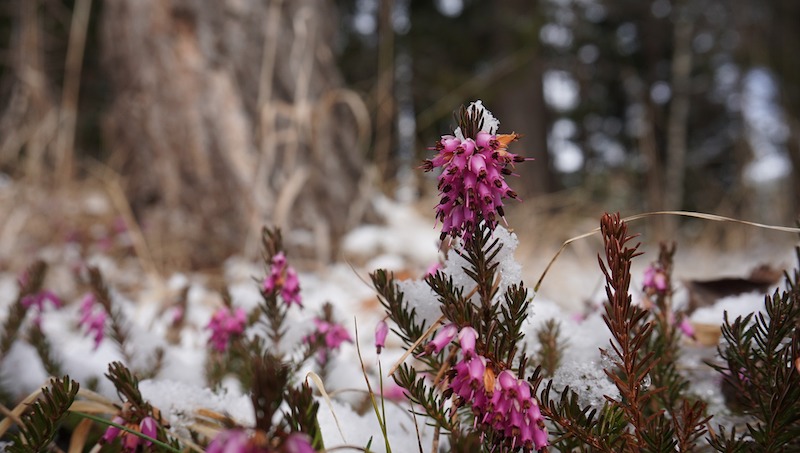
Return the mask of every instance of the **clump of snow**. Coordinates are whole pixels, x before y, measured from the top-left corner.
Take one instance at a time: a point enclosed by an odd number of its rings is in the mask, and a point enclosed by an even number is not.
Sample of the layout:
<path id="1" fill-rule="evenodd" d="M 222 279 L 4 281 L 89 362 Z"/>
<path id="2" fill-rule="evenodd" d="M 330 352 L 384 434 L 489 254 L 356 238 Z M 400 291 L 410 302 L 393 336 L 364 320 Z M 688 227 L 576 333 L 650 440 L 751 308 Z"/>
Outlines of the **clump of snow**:
<path id="1" fill-rule="evenodd" d="M 425 280 L 406 280 L 397 282 L 398 289 L 403 292 L 404 300 L 408 302 L 409 309 L 416 309 L 417 322 L 425 321 L 426 326 L 432 325 L 441 315 L 440 302 Z"/>
<path id="2" fill-rule="evenodd" d="M 334 400 L 332 404 L 332 413 L 326 402 L 320 401 L 320 408 L 318 414 L 319 424 L 328 449 L 334 449 L 338 446 L 346 445 L 360 447 L 366 447 L 371 440 L 370 451 L 385 452 L 385 445 L 375 413 L 370 409 L 361 415 L 354 411 L 350 406 Z M 424 445 L 430 445 L 433 435 L 433 428 L 425 424 L 422 418 L 418 417 L 416 424 L 409 411 L 412 407 L 406 402 L 397 404 L 389 401 L 385 402 L 387 433 L 389 441 L 394 450 L 409 451 L 416 451 L 416 445 L 420 442 Z M 334 412 L 341 428 L 341 434 L 338 428 L 333 415 Z M 417 427 L 420 432 L 420 438 L 417 437 Z"/>
<path id="3" fill-rule="evenodd" d="M 498 264 L 497 272 L 500 276 L 499 292 L 500 298 L 510 285 L 519 283 L 522 279 L 522 266 L 514 259 L 514 253 L 519 243 L 517 236 L 502 226 L 497 226 L 493 232 L 489 244 L 496 240 L 501 247 L 494 259 Z M 465 294 L 470 292 L 476 286 L 474 281 L 464 270 L 472 268 L 466 259 L 457 252 L 463 252 L 463 245 L 459 242 L 449 254 L 444 264 L 442 271 L 453 279 L 454 284 L 463 288 Z M 477 302 L 477 296 L 473 299 Z"/>
<path id="4" fill-rule="evenodd" d="M 385 197 L 377 197 L 373 204 L 375 209 L 384 221 L 386 225 L 365 225 L 352 230 L 343 238 L 342 247 L 345 256 L 354 257 L 362 260 L 381 255 L 395 255 L 410 264 L 424 267 L 437 259 L 438 252 L 436 246 L 438 234 L 431 219 L 422 217 L 413 205 L 405 203 L 398 203 Z"/>
<path id="5" fill-rule="evenodd" d="M 243 426 L 253 426 L 255 422 L 254 412 L 252 402 L 248 395 L 225 393 L 215 393 L 208 388 L 180 382 L 163 379 L 157 380 L 145 380 L 140 382 L 139 387 L 143 397 L 160 410 L 172 427 L 188 435 L 187 427 L 192 424 L 197 410 L 202 409 L 214 411 L 228 416 Z"/>
<path id="6" fill-rule="evenodd" d="M 553 377 L 553 383 L 559 385 L 555 390 L 560 391 L 567 385 L 577 393 L 581 406 L 590 405 L 595 408 L 600 408 L 606 400 L 605 395 L 618 400 L 620 396 L 617 386 L 605 375 L 603 361 L 577 361 L 564 363 L 556 372 Z"/>
<path id="7" fill-rule="evenodd" d="M 691 321 L 697 323 L 715 325 L 721 325 L 724 321 L 725 312 L 731 323 L 739 316 L 743 317 L 754 312 L 761 312 L 764 308 L 764 293 L 753 292 L 738 295 L 725 297 L 718 300 L 713 306 L 707 307 L 701 307 L 695 310 L 690 317 Z"/>

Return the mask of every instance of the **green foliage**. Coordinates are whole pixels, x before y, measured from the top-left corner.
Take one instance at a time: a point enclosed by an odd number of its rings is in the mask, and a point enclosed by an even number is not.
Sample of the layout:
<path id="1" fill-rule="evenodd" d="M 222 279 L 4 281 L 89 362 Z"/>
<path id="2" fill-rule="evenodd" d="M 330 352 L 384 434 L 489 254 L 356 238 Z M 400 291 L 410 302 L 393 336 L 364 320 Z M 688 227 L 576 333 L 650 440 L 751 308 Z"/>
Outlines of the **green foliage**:
<path id="1" fill-rule="evenodd" d="M 412 402 L 421 406 L 425 412 L 418 415 L 426 415 L 433 419 L 438 426 L 446 431 L 456 431 L 458 427 L 458 423 L 456 418 L 451 417 L 451 409 L 447 408 L 445 404 L 446 398 L 443 398 L 441 394 L 435 387 L 431 387 L 425 382 L 425 378 L 418 376 L 417 371 L 406 364 L 402 364 L 398 369 L 395 375 L 395 380 L 398 385 L 406 389 Z"/>
<path id="2" fill-rule="evenodd" d="M 712 436 L 712 445 L 719 451 L 735 451 L 742 445 L 751 450 L 768 452 L 800 449 L 800 380 L 800 367 L 798 361 L 800 354 L 800 265 L 791 272 L 785 274 L 786 289 L 765 297 L 765 311 L 738 317 L 731 323 L 726 314 L 722 332 L 725 345 L 717 348 L 724 365 L 712 365 L 735 390 L 743 406 L 743 412 L 753 420 L 747 424 L 748 439 L 737 439 L 732 432 L 730 438 L 723 433 L 719 436 Z M 800 264 L 800 247 L 795 250 Z"/>
<path id="3" fill-rule="evenodd" d="M 578 399 L 578 394 L 567 385 L 555 398 L 552 379 L 539 394 L 541 411 L 553 422 L 556 436 L 552 444 L 561 451 L 585 451 L 590 447 L 596 451 L 619 452 L 625 444 L 625 433 L 628 423 L 623 410 L 617 405 L 605 403 L 599 411 L 589 406 L 581 406 Z M 537 368 L 530 380 L 536 393 L 542 381 L 541 368 Z"/>
<path id="4" fill-rule="evenodd" d="M 65 376 L 61 380 L 52 379 L 49 388 L 43 388 L 41 398 L 34 402 L 29 412 L 22 416 L 19 431 L 11 436 L 13 444 L 7 447 L 10 453 L 36 452 L 46 450 L 53 440 L 59 425 L 65 418 L 79 390 L 79 384 Z"/>
<path id="5" fill-rule="evenodd" d="M 603 318 L 611 333 L 610 351 L 601 351 L 611 358 L 613 366 L 603 370 L 620 392 L 619 400 L 606 396 L 607 401 L 599 412 L 589 406 L 583 407 L 578 403 L 578 395 L 568 387 L 561 392 L 560 399 L 551 399 L 553 381 L 549 382 L 541 394 L 542 410 L 554 423 L 558 437 L 553 443 L 563 451 L 584 451 L 589 447 L 594 450 L 612 452 L 654 452 L 693 451 L 697 449 L 697 440 L 705 433 L 708 420 L 703 402 L 690 402 L 681 395 L 687 384 L 673 365 L 679 353 L 675 328 L 670 317 L 669 290 L 658 296 L 655 313 L 632 304 L 630 292 L 631 262 L 638 254 L 638 245 L 628 246 L 633 237 L 627 234 L 627 226 L 618 215 L 604 215 L 601 221 L 601 231 L 605 247 L 605 262 L 599 257 L 600 266 L 605 276 L 607 301 Z M 671 261 L 674 250 L 662 247 L 661 268 L 671 270 Z M 541 382 L 538 369 L 531 381 L 537 389 Z M 659 383 L 655 387 L 647 384 L 649 379 Z M 655 373 L 664 373 L 652 379 Z"/>
<path id="6" fill-rule="evenodd" d="M 560 323 L 554 319 L 548 319 L 541 327 L 537 334 L 537 338 L 540 344 L 540 348 L 537 354 L 537 360 L 542 368 L 542 373 L 544 377 L 552 377 L 559 366 L 563 355 L 564 345 L 559 341 L 560 329 Z"/>
<path id="7" fill-rule="evenodd" d="M 289 408 L 285 415 L 284 419 L 288 429 L 294 432 L 299 431 L 305 433 L 311 438 L 313 447 L 317 450 L 324 450 L 324 444 L 320 427 L 317 418 L 319 407 L 319 403 L 314 400 L 312 391 L 309 385 L 304 382 L 300 386 L 293 388 L 288 388 L 284 397 Z"/>

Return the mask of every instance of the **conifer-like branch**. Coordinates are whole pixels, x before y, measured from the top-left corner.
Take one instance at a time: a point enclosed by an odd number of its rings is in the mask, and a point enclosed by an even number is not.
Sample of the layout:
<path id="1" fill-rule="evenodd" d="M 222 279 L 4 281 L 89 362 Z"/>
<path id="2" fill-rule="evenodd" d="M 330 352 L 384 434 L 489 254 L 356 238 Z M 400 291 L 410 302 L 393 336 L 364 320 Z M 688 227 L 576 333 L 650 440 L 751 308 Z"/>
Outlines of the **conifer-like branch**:
<path id="1" fill-rule="evenodd" d="M 108 315 L 110 322 L 110 337 L 117 345 L 124 359 L 128 364 L 132 363 L 132 355 L 127 346 L 130 333 L 129 328 L 125 322 L 122 312 L 114 305 L 110 290 L 105 282 L 101 272 L 97 267 L 91 267 L 88 269 L 89 275 L 89 283 L 96 301 L 101 305 Z"/>
<path id="2" fill-rule="evenodd" d="M 33 323 L 30 328 L 28 338 L 31 344 L 34 346 L 46 372 L 51 376 L 57 376 L 62 375 L 60 363 L 53 353 L 51 345 L 38 323 Z"/>
<path id="3" fill-rule="evenodd" d="M 323 442 L 321 429 L 317 419 L 317 415 L 319 408 L 319 402 L 314 400 L 312 390 L 306 381 L 299 386 L 300 387 L 287 389 L 284 398 L 289 408 L 288 412 L 285 412 L 284 419 L 290 431 L 294 432 L 300 431 L 308 435 L 312 442 L 312 446 L 317 451 L 323 451 L 325 447 Z"/>
<path id="4" fill-rule="evenodd" d="M 2 328 L 3 333 L 0 337 L 0 360 L 5 357 L 14 342 L 18 337 L 19 330 L 24 320 L 27 311 L 22 302 L 25 297 L 35 294 L 41 290 L 47 271 L 47 264 L 41 260 L 33 263 L 24 273 L 19 282 L 19 291 L 16 299 L 9 309 L 9 313 Z"/>
<path id="5" fill-rule="evenodd" d="M 545 322 L 537 333 L 537 337 L 540 345 L 540 348 L 537 354 L 538 362 L 541 365 L 543 376 L 548 377 L 552 377 L 558 368 L 560 364 L 563 353 L 563 344 L 559 341 L 560 331 L 560 323 L 554 319 L 550 319 Z"/>
<path id="6" fill-rule="evenodd" d="M 53 440 L 59 424 L 65 419 L 79 389 L 79 384 L 65 375 L 62 379 L 51 379 L 50 388 L 44 388 L 40 399 L 33 403 L 30 411 L 21 417 L 22 424 L 19 428 L 19 432 L 11 436 L 12 444 L 6 447 L 9 453 L 23 453 L 45 451 Z"/>
<path id="7" fill-rule="evenodd" d="M 416 370 L 406 364 L 402 364 L 394 375 L 394 379 L 398 385 L 408 390 L 410 400 L 419 405 L 425 410 L 425 414 L 433 419 L 438 426 L 446 431 L 454 431 L 458 429 L 458 422 L 457 418 L 451 417 L 450 409 L 445 407 L 445 401 L 435 388 L 427 386 L 424 378 L 418 376 Z"/>
<path id="8" fill-rule="evenodd" d="M 800 407 L 797 403 L 800 399 L 800 371 L 797 366 L 800 355 L 800 248 L 796 248 L 798 267 L 785 274 L 785 291 L 776 290 L 771 296 L 765 296 L 765 312 L 739 317 L 730 323 L 726 312 L 722 333 L 726 345 L 718 347 L 719 355 L 726 362 L 723 366 L 711 364 L 735 390 L 737 394 L 744 403 L 744 412 L 753 418 L 753 422 L 747 424 L 749 439 L 740 441 L 733 436 L 712 436 L 712 445 L 720 451 L 731 451 L 743 442 L 752 451 L 784 451 L 800 449 Z"/>
<path id="9" fill-rule="evenodd" d="M 665 389 L 661 388 L 650 389 L 647 383 L 650 374 L 658 362 L 654 351 L 647 351 L 653 331 L 653 323 L 648 321 L 649 311 L 633 305 L 629 291 L 631 278 L 630 270 L 632 259 L 641 254 L 637 252 L 639 244 L 629 247 L 628 243 L 635 237 L 627 235 L 627 227 L 618 214 L 613 215 L 605 214 L 601 220 L 601 233 L 605 247 L 606 263 L 598 255 L 598 260 L 606 279 L 607 301 L 604 305 L 605 311 L 603 318 L 612 335 L 611 347 L 614 353 L 610 355 L 615 368 L 603 370 L 620 392 L 620 401 L 607 397 L 610 402 L 623 410 L 633 432 L 625 437 L 624 451 L 638 451 L 642 449 L 653 451 L 666 451 L 674 448 L 677 443 L 672 423 L 663 416 L 664 409 L 652 411 L 649 406 L 653 396 Z"/>

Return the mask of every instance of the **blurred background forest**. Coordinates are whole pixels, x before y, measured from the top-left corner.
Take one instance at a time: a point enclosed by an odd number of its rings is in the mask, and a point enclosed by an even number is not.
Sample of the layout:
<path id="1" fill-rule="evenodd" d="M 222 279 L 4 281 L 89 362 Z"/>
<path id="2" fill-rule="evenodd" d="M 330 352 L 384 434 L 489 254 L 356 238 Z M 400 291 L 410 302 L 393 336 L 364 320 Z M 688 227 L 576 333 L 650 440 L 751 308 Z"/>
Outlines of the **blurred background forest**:
<path id="1" fill-rule="evenodd" d="M 290 249 L 316 263 L 336 258 L 341 236 L 360 223 L 378 221 L 372 202 L 376 192 L 419 205 L 424 213 L 433 213 L 435 180 L 415 169 L 438 137 L 453 129 L 452 111 L 462 104 L 480 98 L 501 122 L 501 131 L 524 134 L 514 151 L 537 160 L 518 167 L 521 178 L 511 183 L 527 202 L 509 209 L 532 238 L 548 228 L 557 242 L 596 226 L 591 222 L 563 228 L 564 223 L 619 209 L 624 215 L 655 210 L 694 210 L 767 223 L 792 225 L 800 210 L 800 5 L 797 0 L 434 0 L 3 0 L 0 11 L 0 267 L 11 267 L 15 258 L 29 260 L 42 246 L 66 243 L 114 249 L 114 234 L 128 231 L 126 248 L 152 271 L 213 267 L 232 254 L 257 257 L 261 225 L 282 226 Z M 647 224 L 653 242 L 680 233 L 693 238 L 703 235 L 723 245 L 742 243 L 741 230 L 661 217 Z"/>

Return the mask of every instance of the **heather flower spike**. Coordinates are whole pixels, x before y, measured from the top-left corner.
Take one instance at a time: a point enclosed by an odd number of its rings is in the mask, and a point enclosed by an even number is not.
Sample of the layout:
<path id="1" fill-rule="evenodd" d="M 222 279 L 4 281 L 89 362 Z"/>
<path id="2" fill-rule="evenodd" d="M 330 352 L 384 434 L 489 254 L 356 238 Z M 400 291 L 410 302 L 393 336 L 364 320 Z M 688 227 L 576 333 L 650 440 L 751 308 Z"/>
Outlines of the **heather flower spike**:
<path id="1" fill-rule="evenodd" d="M 665 294 L 669 288 L 666 272 L 662 268 L 652 265 L 646 269 L 644 274 L 643 289 L 645 293 L 649 295 L 656 294 Z"/>
<path id="2" fill-rule="evenodd" d="M 511 174 L 514 164 L 528 160 L 507 151 L 508 144 L 520 138 L 516 133 L 496 135 L 499 122 L 483 105 L 481 101 L 475 101 L 466 108 L 462 108 L 456 115 L 458 126 L 453 135 L 442 136 L 433 149 L 438 153 L 433 159 L 426 160 L 423 165 L 425 172 L 442 167 L 438 180 L 440 201 L 436 208 L 436 219 L 442 222 L 441 240 L 448 236 L 470 238 L 480 222 L 485 222 L 493 230 L 497 224 L 497 216 L 504 219 L 503 200 L 507 198 L 518 199 L 517 193 L 506 184 L 505 176 Z"/>
<path id="3" fill-rule="evenodd" d="M 97 349 L 104 338 L 106 321 L 108 316 L 105 310 L 101 304 L 96 303 L 95 297 L 92 293 L 85 295 L 80 307 L 80 315 L 79 324 L 84 330 L 86 334 L 93 336 L 95 350 Z"/>
<path id="4" fill-rule="evenodd" d="M 233 311 L 226 307 L 222 307 L 214 313 L 207 327 L 211 332 L 211 336 L 209 342 L 214 349 L 220 352 L 224 352 L 227 348 L 232 338 L 243 334 L 246 322 L 246 312 L 241 308 L 237 308 Z"/>
<path id="5" fill-rule="evenodd" d="M 284 302 L 288 307 L 295 303 L 302 308 L 302 302 L 300 294 L 300 288 L 298 276 L 294 268 L 288 265 L 284 252 L 279 252 L 273 256 L 269 275 L 264 280 L 262 288 L 265 293 L 271 293 L 279 291 Z"/>
<path id="6" fill-rule="evenodd" d="M 316 327 L 315 331 L 304 338 L 304 342 L 310 344 L 319 346 L 318 359 L 321 364 L 326 364 L 329 353 L 338 350 L 344 342 L 352 342 L 350 335 L 343 326 L 323 318 L 315 318 L 313 321 Z M 326 311 L 326 316 L 331 317 L 330 313 Z"/>

